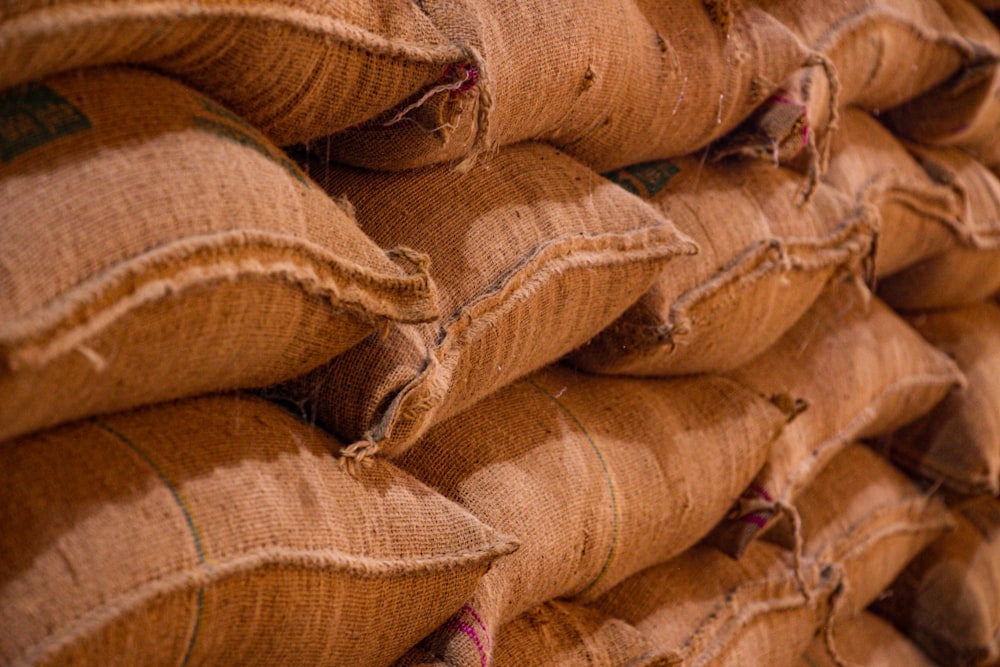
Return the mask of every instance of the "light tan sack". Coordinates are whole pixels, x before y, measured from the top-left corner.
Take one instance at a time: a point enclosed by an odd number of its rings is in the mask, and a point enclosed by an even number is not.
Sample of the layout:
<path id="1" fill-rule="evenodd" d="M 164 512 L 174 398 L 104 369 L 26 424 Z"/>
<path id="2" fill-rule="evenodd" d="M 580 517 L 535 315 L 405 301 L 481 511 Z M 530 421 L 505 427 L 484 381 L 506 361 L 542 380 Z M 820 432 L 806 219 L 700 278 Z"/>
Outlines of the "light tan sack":
<path id="1" fill-rule="evenodd" d="M 962 197 L 960 217 L 952 242 L 934 254 L 900 272 L 881 280 L 878 286 L 878 295 L 898 310 L 923 310 L 975 304 L 988 298 L 1000 290 L 1000 180 L 981 163 L 959 149 L 933 148 L 910 145 L 910 149 L 932 178 L 955 189 Z"/>
<path id="2" fill-rule="evenodd" d="M 965 308 L 914 315 L 908 320 L 925 338 L 954 359 L 967 377 L 967 387 L 953 389 L 943 401 L 925 417 L 881 439 L 879 444 L 901 465 L 922 475 L 941 482 L 958 493 L 1000 495 L 1000 307 L 991 301 Z"/>
<path id="3" fill-rule="evenodd" d="M 591 600 L 631 574 L 680 553 L 705 535 L 721 518 L 764 461 L 771 442 L 787 416 L 765 398 L 717 375 L 665 381 L 586 376 L 556 365 L 492 395 L 463 414 L 437 426 L 397 461 L 400 467 L 468 509 L 488 525 L 519 540 L 520 550 L 491 569 L 463 611 L 423 642 L 422 649 L 453 665 L 479 664 L 480 648 L 489 645 L 501 626 L 537 604 L 558 597 Z M 469 615 L 480 621 L 472 635 L 465 630 Z"/>
<path id="4" fill-rule="evenodd" d="M 904 105 L 889 111 L 885 116 L 887 124 L 900 134 L 924 144 L 958 147 L 970 153 L 993 170 L 1000 169 L 1000 137 L 996 131 L 1000 121 L 1000 68 L 994 59 L 965 69 L 938 86 Z M 995 53 L 1000 53 L 1000 34 L 993 22 L 967 0 L 940 0 L 942 6 L 959 29 L 970 38 L 985 45 Z"/>
<path id="5" fill-rule="evenodd" d="M 688 153 L 705 146 L 736 126 L 809 56 L 796 36 L 761 7 L 739 6 L 722 26 L 700 0 L 677 0 L 667 5 L 655 0 L 596 0 L 583 11 L 575 1 L 527 0 L 424 0 L 421 5 L 445 34 L 482 59 L 447 85 L 433 86 L 373 120 L 315 146 L 316 153 L 341 162 L 378 169 L 400 169 L 476 156 L 495 147 L 530 139 L 550 142 L 599 171 Z"/>
<path id="6" fill-rule="evenodd" d="M 389 320 L 426 322 L 437 316 L 436 294 L 418 253 L 387 254 L 358 229 L 349 206 L 333 201 L 279 150 L 227 109 L 176 82 L 139 69 L 87 69 L 5 92 L 0 99 L 0 342 L 0 439 L 87 415 L 214 390 L 266 385 L 300 375 L 350 347 Z"/>
<path id="7" fill-rule="evenodd" d="M 561 357 L 609 325 L 644 292 L 668 263 L 687 261 L 695 246 L 651 206 L 553 148 L 540 144 L 522 144 L 505 149 L 485 168 L 461 175 L 442 165 L 404 173 L 375 173 L 312 163 L 313 174 L 333 196 L 347 195 L 364 230 L 383 247 L 406 245 L 426 252 L 432 260 L 431 272 L 441 291 L 442 319 L 437 325 L 389 326 L 381 336 L 371 336 L 345 355 L 279 392 L 313 405 L 318 420 L 357 445 L 345 453 L 361 460 L 377 451 L 397 456 L 433 424 L 455 414 L 495 390 Z"/>
<path id="8" fill-rule="evenodd" d="M 0 90 L 80 67 L 114 64 L 139 64 L 177 77 L 235 110 L 280 146 L 330 134 L 378 114 L 419 89 L 443 78 L 467 57 L 432 25 L 417 3 L 375 0 L 360 2 L 328 2 L 321 0 L 126 0 L 6 0 L 0 7 Z"/>
<path id="9" fill-rule="evenodd" d="M 516 545 L 446 499 L 386 462 L 375 462 L 361 479 L 350 475 L 336 463 L 336 441 L 263 400 L 243 395 L 191 399 L 82 422 L 15 440 L 0 448 L 0 512 L 4 525 L 0 540 L 0 660 L 10 666 L 70 664 L 189 665 L 386 665 L 461 606 L 495 558 L 512 551 Z"/>
<path id="10" fill-rule="evenodd" d="M 735 508 L 731 517 L 714 531 L 712 543 L 733 555 L 739 555 L 753 537 L 768 526 L 777 513 L 786 512 L 797 496 L 838 452 L 854 440 L 890 432 L 928 412 L 954 386 L 964 381 L 961 371 L 948 357 L 934 348 L 882 303 L 847 281 L 833 286 L 815 305 L 772 349 L 729 375 L 765 395 L 788 394 L 796 398 L 802 411 L 775 442 L 766 465 Z"/>
<path id="11" fill-rule="evenodd" d="M 660 375 L 724 371 L 742 365 L 768 348 L 809 309 L 831 277 L 843 273 L 861 273 L 872 248 L 875 220 L 872 211 L 859 209 L 831 188 L 821 186 L 807 206 L 795 206 L 800 180 L 794 173 L 755 161 L 708 164 L 694 156 L 669 162 L 647 163 L 605 175 L 613 181 L 649 200 L 702 248 L 693 260 L 671 264 L 657 279 L 650 290 L 614 324 L 569 357 L 569 362 L 588 371 L 635 375 Z"/>
<path id="12" fill-rule="evenodd" d="M 915 645 L 890 624 L 871 612 L 864 612 L 856 617 L 838 625 L 836 647 L 841 657 L 847 664 L 857 667 L 938 667 L 935 663 Z M 840 667 L 830 654 L 822 638 L 817 638 L 811 644 L 796 667 Z"/>
<path id="13" fill-rule="evenodd" d="M 983 497 L 955 508 L 956 531 L 937 541 L 911 563 L 876 607 L 877 612 L 888 618 L 905 632 L 943 667 L 958 667 L 996 665 L 1000 656 L 1000 499 Z"/>
<path id="14" fill-rule="evenodd" d="M 962 190 L 952 184 L 935 182 L 895 137 L 868 113 L 855 107 L 842 110 L 839 129 L 832 137 L 830 163 L 822 181 L 841 191 L 859 204 L 870 203 L 877 208 L 879 216 L 878 240 L 874 266 L 876 276 L 890 275 L 950 246 L 955 238 L 962 239 L 965 232 L 961 217 L 964 202 Z"/>

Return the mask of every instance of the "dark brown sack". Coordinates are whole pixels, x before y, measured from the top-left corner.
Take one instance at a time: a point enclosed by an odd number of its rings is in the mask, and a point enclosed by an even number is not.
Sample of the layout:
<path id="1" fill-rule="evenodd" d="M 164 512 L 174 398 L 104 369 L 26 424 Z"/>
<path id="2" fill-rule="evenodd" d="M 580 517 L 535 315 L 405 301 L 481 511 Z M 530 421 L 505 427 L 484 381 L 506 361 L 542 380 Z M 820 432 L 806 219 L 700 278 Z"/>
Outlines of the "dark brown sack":
<path id="1" fill-rule="evenodd" d="M 524 143 L 499 152 L 489 167 L 462 175 L 442 165 L 404 173 L 376 173 L 312 163 L 313 174 L 332 195 L 349 197 L 364 230 L 383 247 L 407 244 L 431 256 L 431 272 L 440 289 L 442 321 L 427 325 L 390 326 L 379 336 L 371 336 L 346 355 L 280 391 L 287 396 L 312 403 L 318 420 L 357 445 L 346 453 L 359 459 L 379 451 L 392 457 L 402 452 L 435 422 L 452 416 L 495 390 L 563 356 L 609 325 L 640 297 L 671 259 L 694 252 L 694 245 L 655 209 L 552 147 Z"/>
<path id="2" fill-rule="evenodd" d="M 927 655 L 890 624 L 873 613 L 865 612 L 838 625 L 836 648 L 844 662 L 855 667 L 938 667 Z M 795 667 L 841 667 L 830 654 L 822 638 L 816 638 Z"/>
<path id="3" fill-rule="evenodd" d="M 933 179 L 954 189 L 962 198 L 959 225 L 955 227 L 952 241 L 933 255 L 881 281 L 878 286 L 878 295 L 898 310 L 923 310 L 954 307 L 979 303 L 1000 290 L 1000 180 L 980 162 L 959 149 L 925 147 L 910 145 L 910 149 Z"/>
<path id="4" fill-rule="evenodd" d="M 809 56 L 796 36 L 761 8 L 741 5 L 722 26 L 700 0 L 678 0 L 667 5 L 655 0 L 597 0 L 582 11 L 577 3 L 536 0 L 424 0 L 421 5 L 443 32 L 479 58 L 474 69 L 457 72 L 450 85 L 433 85 L 383 115 L 315 146 L 316 154 L 335 161 L 378 169 L 402 169 L 465 158 L 468 162 L 496 147 L 528 139 L 550 142 L 599 171 L 694 152 L 735 127 Z"/>
<path id="5" fill-rule="evenodd" d="M 493 528 L 516 537 L 521 544 L 517 553 L 491 569 L 463 611 L 422 643 L 422 649 L 453 665 L 479 664 L 481 647 L 489 645 L 501 626 L 537 604 L 560 596 L 590 601 L 631 574 L 680 553 L 705 535 L 721 518 L 764 461 L 771 441 L 785 422 L 785 415 L 765 398 L 717 375 L 667 381 L 586 376 L 556 365 L 500 391 L 460 415 L 439 425 L 396 461 L 400 467 L 462 505 Z M 481 623 L 471 635 L 464 626 L 472 615 Z"/>
<path id="6" fill-rule="evenodd" d="M 952 389 L 948 396 L 925 417 L 881 439 L 879 444 L 901 465 L 922 475 L 941 482 L 954 491 L 967 494 L 1000 494 L 1000 367 L 1000 306 L 988 302 L 965 308 L 914 315 L 908 320 L 924 337 L 955 360 L 968 380 L 966 387 Z"/>
<path id="7" fill-rule="evenodd" d="M 6 0 L 0 7 L 0 90 L 82 67 L 115 64 L 143 65 L 178 78 L 234 109 L 280 146 L 330 134 L 374 116 L 402 100 L 415 91 L 448 76 L 447 72 L 467 57 L 432 25 L 417 3 L 376 0 L 361 2 L 329 2 L 322 0 L 138 0 L 98 2 L 87 0 Z"/>
<path id="8" fill-rule="evenodd" d="M 439 311 L 423 257 L 411 252 L 385 253 L 357 227 L 349 205 L 331 200 L 286 155 L 227 109 L 178 83 L 141 69 L 108 68 L 79 71 L 5 92 L 0 103 L 0 440 L 82 416 L 216 390 L 266 385 L 295 377 L 341 353 L 390 320 L 427 322 Z"/>
<path id="9" fill-rule="evenodd" d="M 885 616 L 906 633 L 943 667 L 961 667 L 995 665 L 1000 657 L 1000 500 L 988 496 L 965 503 L 955 508 L 956 531 L 937 541 L 915 559 L 876 606 L 876 611 Z"/>
<path id="10" fill-rule="evenodd" d="M 632 375 L 661 375 L 724 371 L 742 365 L 768 348 L 809 309 L 831 277 L 843 273 L 860 273 L 872 247 L 875 222 L 872 212 L 854 207 L 851 202 L 827 186 L 821 186 L 809 204 L 799 208 L 795 203 L 800 182 L 794 173 L 755 161 L 708 164 L 694 156 L 667 162 L 640 164 L 605 176 L 652 202 L 702 249 L 693 260 L 673 263 L 660 274 L 650 290 L 613 325 L 568 357 L 571 363 L 588 371 Z"/>
<path id="11" fill-rule="evenodd" d="M 963 205 L 962 191 L 950 184 L 937 182 L 929 176 L 909 152 L 885 127 L 863 110 L 852 107 L 842 111 L 839 130 L 832 137 L 830 163 L 822 181 L 841 191 L 859 204 L 868 203 L 876 207 L 879 215 L 878 240 L 874 266 L 876 276 L 890 275 L 948 247 L 964 233 L 961 217 Z"/>
<path id="12" fill-rule="evenodd" d="M 729 375 L 765 395 L 790 395 L 799 401 L 800 412 L 775 442 L 766 465 L 735 508 L 732 517 L 714 531 L 712 543 L 735 556 L 781 512 L 786 513 L 799 494 L 837 453 L 854 440 L 891 432 L 931 410 L 952 387 L 965 381 L 960 370 L 948 357 L 934 348 L 887 307 L 860 288 L 844 281 L 832 287 L 816 304 L 772 349 Z"/>
<path id="13" fill-rule="evenodd" d="M 994 170 L 1000 169 L 1000 137 L 996 130 L 1000 122 L 1000 68 L 994 59 L 963 70 L 940 85 L 911 101 L 884 114 L 887 124 L 900 134 L 920 143 L 961 148 Z M 985 45 L 994 53 L 1000 53 L 1000 33 L 992 21 L 967 0 L 940 0 L 942 6 L 962 33 L 977 42 Z"/>
<path id="14" fill-rule="evenodd" d="M 338 466 L 335 440 L 263 400 L 243 395 L 192 399 L 81 422 L 8 442 L 0 450 L 0 517 L 0 627 L 0 662 L 6 665 L 319 665 L 386 665 L 458 608 L 493 561 L 516 546 L 461 508 L 386 462 L 376 461 L 358 478 Z"/>

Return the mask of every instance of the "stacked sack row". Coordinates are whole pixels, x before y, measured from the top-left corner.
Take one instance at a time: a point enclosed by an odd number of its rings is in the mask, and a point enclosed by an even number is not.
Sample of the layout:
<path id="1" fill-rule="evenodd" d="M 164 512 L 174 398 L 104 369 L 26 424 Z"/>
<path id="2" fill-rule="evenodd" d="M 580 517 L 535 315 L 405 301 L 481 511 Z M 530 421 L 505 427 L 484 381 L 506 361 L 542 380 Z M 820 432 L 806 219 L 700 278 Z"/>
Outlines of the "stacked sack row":
<path id="1" fill-rule="evenodd" d="M 1000 661 L 1000 317 L 999 146 L 1000 31 L 968 0 L 846 0 L 834 3 L 601 0 L 584 9 L 539 2 L 94 2 L 28 0 L 0 9 L 0 530 L 0 660 L 3 664 L 712 665 L 992 665 Z"/>

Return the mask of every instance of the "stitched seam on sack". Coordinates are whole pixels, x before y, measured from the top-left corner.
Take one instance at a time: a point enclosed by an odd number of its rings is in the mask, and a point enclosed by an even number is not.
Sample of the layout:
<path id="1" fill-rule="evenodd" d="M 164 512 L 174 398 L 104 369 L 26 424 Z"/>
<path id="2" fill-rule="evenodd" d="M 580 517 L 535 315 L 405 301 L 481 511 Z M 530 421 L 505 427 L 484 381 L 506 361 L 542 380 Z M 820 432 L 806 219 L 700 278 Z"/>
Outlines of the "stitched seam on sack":
<path id="1" fill-rule="evenodd" d="M 333 308 L 371 317 L 399 317 L 409 311 L 426 321 L 436 315 L 436 304 L 418 303 L 415 307 L 405 301 L 384 307 L 385 298 L 411 294 L 424 300 L 433 300 L 436 291 L 426 273 L 407 278 L 391 277 L 381 279 L 370 271 L 344 265 L 318 247 L 305 247 L 296 239 L 234 232 L 186 239 L 128 259 L 67 290 L 19 321 L 6 324 L 0 332 L 0 349 L 30 344 L 41 358 L 51 358 L 72 348 L 79 342 L 105 329 L 115 321 L 140 307 L 214 283 L 249 278 L 258 278 L 297 285 L 308 295 L 330 299 Z M 20 351 L 10 350 L 4 354 L 13 358 Z M 259 257 L 265 251 L 274 252 L 274 257 Z"/>
<path id="2" fill-rule="evenodd" d="M 186 2 L 160 2 L 140 5 L 91 5 L 87 6 L 49 7 L 21 14 L 0 23 L 0 36 L 8 35 L 0 41 L 12 42 L 19 36 L 29 39 L 37 35 L 65 34 L 70 26 L 75 28 L 86 26 L 88 31 L 98 30 L 101 24 L 133 20 L 171 19 L 179 23 L 183 20 L 203 18 L 225 21 L 240 19 L 285 25 L 300 32 L 340 41 L 346 45 L 379 56 L 438 65 L 464 58 L 462 50 L 449 43 L 435 45 L 413 44 L 388 38 L 355 25 L 348 21 L 285 6 L 278 3 L 259 3 L 251 8 L 240 4 L 217 6 L 199 6 Z"/>
<path id="3" fill-rule="evenodd" d="M 563 413 L 569 417 L 586 438 L 601 467 L 608 489 L 611 503 L 612 523 L 612 534 L 608 552 L 600 570 L 596 576 L 578 592 L 574 594 L 574 597 L 584 596 L 602 580 L 609 568 L 616 553 L 619 533 L 619 513 L 617 497 L 614 483 L 602 451 L 597 445 L 588 430 L 571 409 L 533 380 L 529 379 L 528 383 L 552 401 Z"/>
<path id="4" fill-rule="evenodd" d="M 857 11 L 837 23 L 816 41 L 815 49 L 825 54 L 842 45 L 845 41 L 856 38 L 858 34 L 862 35 L 879 34 L 879 30 L 884 24 L 891 28 L 899 28 L 934 46 L 948 46 L 964 57 L 970 59 L 974 56 L 973 49 L 959 37 L 936 31 L 926 30 L 907 15 L 893 9 L 875 8 L 868 6 Z M 864 83 L 868 86 L 870 79 Z"/>

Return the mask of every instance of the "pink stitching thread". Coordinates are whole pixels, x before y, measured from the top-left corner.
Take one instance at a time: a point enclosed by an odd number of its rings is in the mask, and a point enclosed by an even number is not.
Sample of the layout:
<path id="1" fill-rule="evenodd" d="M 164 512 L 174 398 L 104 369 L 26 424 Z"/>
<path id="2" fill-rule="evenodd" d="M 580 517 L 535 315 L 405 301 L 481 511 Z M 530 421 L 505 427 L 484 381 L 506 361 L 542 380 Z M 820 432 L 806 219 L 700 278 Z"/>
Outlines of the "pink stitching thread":
<path id="1" fill-rule="evenodd" d="M 755 512 L 739 518 L 741 522 L 754 524 L 758 529 L 763 529 L 767 523 L 770 514 L 762 512 Z M 742 495 L 743 498 L 749 499 L 756 495 L 761 497 L 768 502 L 774 502 L 771 496 L 764 488 L 752 483 Z"/>
<path id="2" fill-rule="evenodd" d="M 484 623 L 472 607 L 467 604 L 462 607 L 460 611 L 463 611 L 469 614 L 481 628 L 485 636 L 487 648 L 491 648 L 492 641 L 489 633 Z"/>
<path id="3" fill-rule="evenodd" d="M 460 631 L 468 637 L 476 646 L 480 656 L 481 663 L 481 667 L 486 667 L 487 662 L 485 650 L 479 638 L 477 631 L 472 627 L 466 623 L 460 621 L 456 618 L 452 618 L 448 625 L 449 628 Z"/>
<path id="4" fill-rule="evenodd" d="M 805 104 L 797 103 L 779 95 L 775 95 L 768 98 L 767 102 L 775 102 L 790 105 L 796 107 L 802 111 L 803 113 L 802 143 L 803 147 L 807 146 L 810 128 L 807 119 L 807 108 Z"/>

